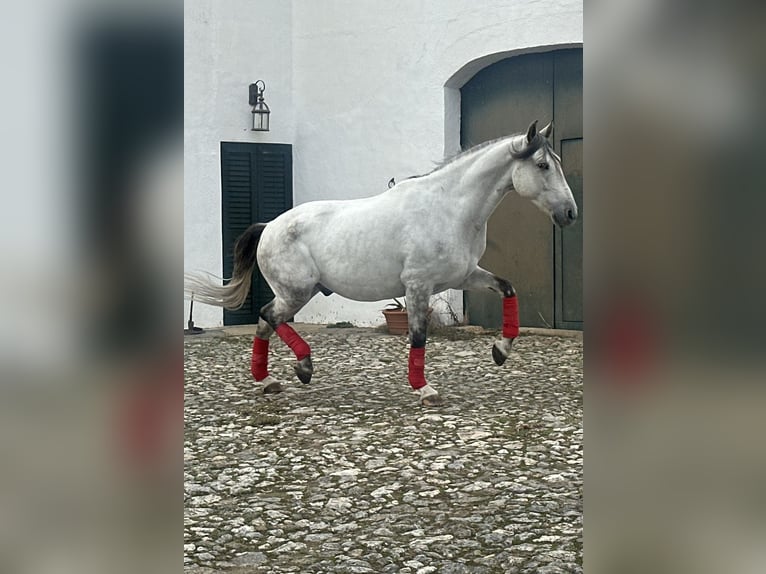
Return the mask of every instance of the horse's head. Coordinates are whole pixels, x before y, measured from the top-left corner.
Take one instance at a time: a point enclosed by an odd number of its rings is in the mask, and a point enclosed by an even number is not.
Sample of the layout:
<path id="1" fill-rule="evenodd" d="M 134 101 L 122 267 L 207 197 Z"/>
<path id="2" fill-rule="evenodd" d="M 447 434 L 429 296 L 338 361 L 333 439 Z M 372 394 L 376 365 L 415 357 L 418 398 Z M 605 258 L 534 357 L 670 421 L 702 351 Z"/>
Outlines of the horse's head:
<path id="1" fill-rule="evenodd" d="M 551 123 L 538 132 L 536 120 L 530 125 L 526 134 L 513 139 L 511 143 L 511 154 L 514 160 L 511 174 L 514 188 L 520 196 L 528 199 L 544 212 L 550 216 L 554 223 L 561 227 L 574 223 L 578 215 L 578 209 L 569 186 L 563 174 L 560 158 L 556 155 L 548 141 L 552 128 Z"/>

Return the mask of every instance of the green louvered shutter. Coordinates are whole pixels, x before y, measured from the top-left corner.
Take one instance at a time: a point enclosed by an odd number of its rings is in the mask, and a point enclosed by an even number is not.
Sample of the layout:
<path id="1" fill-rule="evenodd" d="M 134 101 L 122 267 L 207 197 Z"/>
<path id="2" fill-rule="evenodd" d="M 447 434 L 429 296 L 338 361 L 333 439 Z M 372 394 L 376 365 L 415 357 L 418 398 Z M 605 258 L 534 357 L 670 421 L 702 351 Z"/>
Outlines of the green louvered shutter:
<path id="1" fill-rule="evenodd" d="M 292 207 L 292 146 L 287 144 L 273 144 L 222 142 L 221 147 L 223 249 L 223 276 L 229 278 L 233 272 L 233 247 L 236 240 L 252 223 L 270 221 Z M 248 299 L 242 308 L 235 311 L 224 310 L 224 324 L 229 325 L 257 323 L 260 308 L 274 297 L 271 290 L 256 269 Z"/>

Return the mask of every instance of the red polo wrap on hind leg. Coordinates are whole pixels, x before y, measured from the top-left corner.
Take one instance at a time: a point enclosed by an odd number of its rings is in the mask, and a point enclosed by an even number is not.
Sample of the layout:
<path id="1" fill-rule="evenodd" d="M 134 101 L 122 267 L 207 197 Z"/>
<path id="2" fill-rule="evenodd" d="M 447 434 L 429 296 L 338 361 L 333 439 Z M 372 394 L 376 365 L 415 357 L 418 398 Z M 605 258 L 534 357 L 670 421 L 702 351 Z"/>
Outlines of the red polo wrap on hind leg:
<path id="1" fill-rule="evenodd" d="M 284 341 L 293 351 L 299 361 L 310 355 L 310 347 L 288 324 L 284 323 L 278 326 L 275 331 L 282 341 Z"/>
<path id="2" fill-rule="evenodd" d="M 512 339 L 518 337 L 519 333 L 519 324 L 518 301 L 517 297 L 515 295 L 503 298 L 503 327 L 502 334 L 504 338 Z"/>
<path id="3" fill-rule="evenodd" d="M 251 364 L 251 372 L 256 381 L 259 382 L 265 379 L 269 374 L 267 368 L 269 341 L 268 339 L 261 339 L 257 337 L 254 337 Z"/>
<path id="4" fill-rule="evenodd" d="M 425 354 L 425 347 L 420 348 L 410 348 L 408 365 L 409 369 L 408 374 L 408 379 L 412 388 L 418 390 L 427 384 L 424 376 Z"/>

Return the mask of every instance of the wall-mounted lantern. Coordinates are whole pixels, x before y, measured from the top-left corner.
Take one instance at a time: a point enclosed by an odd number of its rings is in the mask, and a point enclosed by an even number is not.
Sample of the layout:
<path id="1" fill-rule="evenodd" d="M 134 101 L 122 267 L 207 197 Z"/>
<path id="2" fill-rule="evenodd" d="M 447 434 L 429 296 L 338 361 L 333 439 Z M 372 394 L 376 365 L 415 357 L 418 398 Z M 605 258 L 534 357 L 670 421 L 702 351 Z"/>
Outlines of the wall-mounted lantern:
<path id="1" fill-rule="evenodd" d="M 265 102 L 263 96 L 265 89 L 265 83 L 261 80 L 259 80 L 249 86 L 249 103 L 252 107 L 252 126 L 251 131 L 269 131 L 269 118 L 270 110 L 268 106 Z"/>

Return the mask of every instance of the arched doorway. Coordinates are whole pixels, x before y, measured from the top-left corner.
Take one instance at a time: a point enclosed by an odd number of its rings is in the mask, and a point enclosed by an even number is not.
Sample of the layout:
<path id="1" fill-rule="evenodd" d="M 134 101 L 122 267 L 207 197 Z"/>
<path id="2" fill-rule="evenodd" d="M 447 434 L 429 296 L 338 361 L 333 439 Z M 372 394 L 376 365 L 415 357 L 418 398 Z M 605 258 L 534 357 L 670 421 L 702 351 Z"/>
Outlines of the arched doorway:
<path id="1" fill-rule="evenodd" d="M 503 201 L 489 220 L 487 249 L 479 265 L 511 280 L 519 295 L 521 324 L 527 326 L 582 329 L 582 248 L 583 226 L 582 150 L 583 140 L 582 115 L 582 48 L 576 48 L 510 57 L 488 66 L 477 73 L 461 88 L 461 147 L 465 149 L 484 141 L 524 130 L 532 120 L 539 119 L 541 127 L 552 119 L 555 123 L 553 142 L 556 151 L 562 158 L 563 168 L 580 210 L 580 221 L 563 231 L 553 226 L 548 217 L 527 201 L 512 193 Z M 469 323 L 492 328 L 501 327 L 502 318 L 496 295 L 489 293 L 465 292 L 464 309 Z"/>

